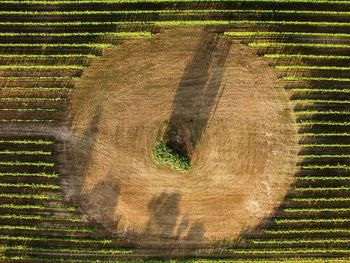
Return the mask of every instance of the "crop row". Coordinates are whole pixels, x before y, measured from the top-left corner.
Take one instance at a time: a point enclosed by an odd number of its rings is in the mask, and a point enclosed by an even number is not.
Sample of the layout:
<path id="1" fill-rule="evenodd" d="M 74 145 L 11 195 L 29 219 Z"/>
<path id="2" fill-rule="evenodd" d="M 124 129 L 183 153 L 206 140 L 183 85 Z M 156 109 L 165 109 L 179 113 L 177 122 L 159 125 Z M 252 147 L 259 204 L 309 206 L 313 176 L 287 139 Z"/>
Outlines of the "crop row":
<path id="1" fill-rule="evenodd" d="M 0 22 L 0 26 L 6 26 L 4 27 L 14 26 L 41 27 L 45 26 L 50 27 L 62 27 L 81 26 L 81 30 L 84 30 L 84 27 L 93 26 L 107 26 L 130 25 L 144 25 L 167 26 L 212 26 L 219 25 L 223 26 L 230 25 L 238 25 L 242 24 L 259 26 L 257 25 L 277 25 L 284 26 L 282 25 L 315 26 L 321 26 L 344 27 L 349 27 L 350 23 L 346 22 L 327 22 L 319 21 L 321 22 L 299 21 L 282 21 L 266 20 L 264 21 L 258 20 L 195 20 L 169 20 L 165 21 L 142 21 L 138 22 L 124 21 L 119 21 L 109 22 L 111 21 L 89 22 L 78 21 L 70 22 Z"/>
<path id="2" fill-rule="evenodd" d="M 331 110 L 296 110 L 294 111 L 296 115 L 349 115 L 350 113 L 350 111 L 344 110 L 345 111 Z"/>
<path id="3" fill-rule="evenodd" d="M 48 241 L 46 242 L 61 241 L 74 243 L 78 243 L 105 244 L 109 244 L 113 241 L 110 239 L 84 239 L 80 238 L 64 237 L 41 237 L 21 236 L 20 236 L 0 235 L 0 240 L 6 240 L 23 241 L 27 242 L 34 241 Z"/>
<path id="4" fill-rule="evenodd" d="M 316 208 L 302 207 L 300 208 L 284 208 L 283 210 L 284 212 L 293 213 L 316 213 L 331 212 L 335 213 L 350 212 L 350 208 L 346 207 L 327 208 Z M 348 231 L 349 231 L 350 234 L 350 228 Z"/>
<path id="5" fill-rule="evenodd" d="M 315 164 L 311 164 L 313 165 L 301 165 L 300 167 L 304 169 L 308 169 L 323 170 L 328 169 L 345 170 L 350 170 L 350 166 L 349 165 L 339 164 L 334 165 L 326 164 L 319 164 L 321 165 Z"/>
<path id="6" fill-rule="evenodd" d="M 346 122 L 338 121 L 340 122 L 334 121 L 321 121 L 303 120 L 298 120 L 298 125 L 303 126 L 311 126 L 315 125 L 324 126 L 350 126 L 350 122 Z"/>
<path id="7" fill-rule="evenodd" d="M 336 78 L 335 77 L 331 78 L 321 77 L 313 77 L 295 76 L 285 76 L 287 77 L 282 77 L 283 80 L 290 81 L 322 81 L 339 82 L 350 82 L 350 78 L 344 78 L 340 77 Z"/>
<path id="8" fill-rule="evenodd" d="M 64 101 L 67 99 L 60 97 L 53 98 L 37 97 L 2 97 L 1 99 L 0 97 L 0 101 L 16 101 L 20 102 L 37 101 Z"/>
<path id="9" fill-rule="evenodd" d="M 306 137 L 350 137 L 350 133 L 345 132 L 341 133 L 333 132 L 335 133 L 330 133 L 318 132 L 320 133 L 314 132 L 299 132 L 299 135 Z"/>
<path id="10" fill-rule="evenodd" d="M 52 119 L 0 119 L 0 122 L 5 123 L 43 123 L 41 122 L 50 123 L 55 122 L 58 120 Z"/>
<path id="11" fill-rule="evenodd" d="M 25 69 L 36 70 L 45 69 L 43 70 L 50 69 L 82 69 L 86 68 L 85 66 L 75 65 L 18 65 L 14 64 L 16 65 L 0 65 L 0 70 L 18 70 Z"/>
<path id="12" fill-rule="evenodd" d="M 23 188 L 40 189 L 60 189 L 60 185 L 52 184 L 38 184 L 16 183 L 0 183 L 0 187 L 6 187 Z"/>
<path id="13" fill-rule="evenodd" d="M 5 43 L 0 43 L 0 48 L 5 47 L 9 47 L 14 48 L 19 47 L 24 48 L 37 47 L 41 48 L 56 47 L 68 47 L 80 48 L 84 47 L 91 48 L 105 48 L 111 47 L 115 46 L 111 44 L 99 43 L 68 43 L 70 44 L 62 43 L 52 43 L 38 44 L 18 43 L 9 43 L 3 44 Z"/>
<path id="14" fill-rule="evenodd" d="M 314 103 L 331 104 L 349 104 L 350 102 L 350 100 L 342 100 L 324 99 L 293 99 L 295 100 L 291 100 L 295 103 Z"/>
<path id="15" fill-rule="evenodd" d="M 0 111 L 9 111 L 26 112 L 56 112 L 60 110 L 56 108 L 0 108 Z M 1 151 L 0 153 L 1 155 Z"/>
<path id="16" fill-rule="evenodd" d="M 324 88 L 291 88 L 290 90 L 295 92 L 306 93 L 350 93 L 350 89 L 336 89 L 332 88 L 328 89 Z"/>
<path id="17" fill-rule="evenodd" d="M 338 249 L 340 248 L 324 248 L 320 249 L 314 248 L 307 248 L 279 249 L 273 249 L 269 248 L 267 249 L 254 249 L 250 250 L 244 249 L 238 250 L 240 249 L 236 249 L 228 250 L 232 253 L 237 254 L 308 254 L 312 253 L 321 254 L 335 254 L 337 253 L 346 254 L 350 252 L 350 249 L 344 248 Z"/>
<path id="18" fill-rule="evenodd" d="M 345 71 L 349 71 L 350 69 L 350 67 L 331 66 L 316 66 L 298 65 L 278 65 L 274 67 L 276 68 L 274 69 L 281 70 L 292 70 L 290 69 L 298 70 L 296 69 L 305 70 L 332 70 Z"/>
<path id="19" fill-rule="evenodd" d="M 245 38 L 250 37 L 293 37 L 297 36 L 302 37 L 317 37 L 338 38 L 349 38 L 350 34 L 342 33 L 326 33 L 304 32 L 285 32 L 261 31 L 237 31 L 235 32 L 225 32 L 224 35 L 230 37 L 241 37 Z M 275 58 L 280 58 L 284 56 L 276 56 L 276 54 L 273 55 L 275 56 L 266 56 L 264 57 Z M 299 57 L 300 58 L 301 54 Z"/>
<path id="20" fill-rule="evenodd" d="M 7 150 L 1 151 L 0 149 L 0 154 L 9 155 L 51 155 L 52 153 L 53 152 L 39 150 L 31 151 L 19 151 Z"/>
<path id="21" fill-rule="evenodd" d="M 282 234 L 312 234 L 317 233 L 317 234 L 321 233 L 324 234 L 343 233 L 350 233 L 350 229 L 348 228 L 304 228 L 302 229 L 268 229 L 264 230 L 265 233 L 270 234 L 277 234 L 275 235 Z"/>
<path id="22" fill-rule="evenodd" d="M 295 202 L 345 202 L 350 201 L 350 198 L 348 197 L 339 197 L 325 196 L 323 197 L 289 197 L 288 200 Z"/>
<path id="23" fill-rule="evenodd" d="M 269 54 L 264 54 L 263 57 L 273 59 L 313 59 L 332 60 L 341 60 L 339 59 L 345 60 L 349 60 L 350 58 L 350 56 L 334 55 L 322 55 L 302 54 L 292 54 L 280 53 L 282 54 L 275 53 L 271 53 Z"/>
<path id="24" fill-rule="evenodd" d="M 63 227 L 59 228 L 47 227 L 43 227 L 28 225 L 0 225 L 0 230 L 10 231 L 17 230 L 27 231 L 42 232 L 74 232 L 87 233 L 91 233 L 96 230 L 95 229 L 90 227 Z"/>
<path id="25" fill-rule="evenodd" d="M 310 244 L 319 243 L 323 244 L 332 243 L 330 244 L 337 243 L 349 243 L 350 239 L 346 238 L 322 238 L 304 239 L 294 238 L 292 239 L 251 239 L 251 242 L 255 244 Z"/>
<path id="26" fill-rule="evenodd" d="M 108 10 L 98 11 L 87 10 L 81 11 L 18 11 L 0 11 L 0 16 L 9 16 L 13 15 L 20 16 L 64 16 L 80 16 L 85 15 L 89 16 L 94 15 L 105 15 L 103 16 L 112 15 L 139 14 L 182 14 L 214 14 L 231 13 L 238 14 L 242 13 L 271 14 L 291 14 L 296 15 L 300 14 L 317 16 L 321 15 L 340 16 L 345 16 L 350 15 L 350 12 L 346 11 L 336 11 L 314 10 L 280 10 L 258 9 L 246 9 L 248 10 L 240 9 L 184 9 L 186 10 L 178 9 L 169 9 L 165 10 L 122 10 L 112 11 Z"/>
<path id="27" fill-rule="evenodd" d="M 25 210 L 29 209 L 42 210 L 50 210 L 61 211 L 72 212 L 76 211 L 75 207 L 71 206 L 53 206 L 37 205 L 26 205 L 8 204 L 0 204 L 0 209 L 8 209 Z"/>
<path id="28" fill-rule="evenodd" d="M 350 179 L 350 177 L 346 176 L 324 176 L 320 175 L 314 176 L 308 175 L 306 176 L 298 176 L 297 179 L 303 181 L 349 181 Z"/>
<path id="29" fill-rule="evenodd" d="M 300 192 L 313 191 L 349 191 L 350 189 L 350 187 L 345 186 L 333 187 L 326 187 L 328 186 L 320 187 L 314 187 L 311 186 L 307 187 L 293 187 L 292 190 Z M 350 167 L 346 168 L 349 169 L 350 169 Z"/>
<path id="30" fill-rule="evenodd" d="M 341 49 L 349 49 L 350 45 L 346 44 L 331 44 L 311 43 L 296 43 L 276 42 L 251 42 L 247 44 L 249 45 L 248 46 L 255 48 L 271 48 L 271 47 L 275 48 L 296 47 L 300 48 L 304 47 L 321 48 Z"/>
<path id="31" fill-rule="evenodd" d="M 39 139 L 0 139 L 0 144 L 4 143 L 9 144 L 26 144 L 43 145 L 53 145 L 55 142 L 53 140 Z"/>
<path id="32" fill-rule="evenodd" d="M 25 199 L 44 200 L 48 200 L 57 201 L 62 200 L 64 199 L 63 195 L 57 195 L 39 194 L 27 194 L 9 193 L 0 193 L 0 198 L 20 199 Z"/>
<path id="33" fill-rule="evenodd" d="M 52 178 L 57 178 L 58 176 L 58 174 L 54 172 L 52 173 L 47 173 L 43 172 L 41 173 L 37 173 L 19 172 L 0 172 L 0 177 L 10 176 L 11 177 L 35 177 Z"/>
<path id="34" fill-rule="evenodd" d="M 29 215 L 9 214 L 0 214 L 0 219 L 20 220 L 24 221 L 25 220 L 31 220 L 48 221 L 56 221 L 75 222 L 82 222 L 82 220 L 80 217 L 76 216 L 62 217 L 50 216 L 44 215 L 46 216 L 40 215 Z M 12 237 L 15 238 L 17 237 Z"/>
<path id="35" fill-rule="evenodd" d="M 302 157 L 307 159 L 310 158 L 314 159 L 321 158 L 350 158 L 350 154 L 301 154 Z"/>
<path id="36" fill-rule="evenodd" d="M 51 162 L 42 162 L 44 161 L 31 162 L 13 161 L 0 161 L 0 165 L 5 166 L 28 166 L 45 167 L 54 167 L 55 165 L 55 163 Z"/>
<path id="37" fill-rule="evenodd" d="M 99 249 L 93 248 L 84 248 L 80 249 L 72 248 L 56 248 L 58 247 L 46 248 L 35 247 L 23 246 L 18 245 L 16 246 L 9 245 L 1 246 L 0 244 L 0 250 L 2 246 L 5 250 L 10 250 L 21 251 L 30 252 L 32 251 L 38 253 L 38 252 L 43 253 L 67 253 L 71 254 L 75 253 L 92 254 L 107 254 L 111 255 L 116 254 L 129 254 L 133 252 L 131 249 L 115 248 L 97 248 Z"/>
<path id="38" fill-rule="evenodd" d="M 346 223 L 350 222 L 350 218 L 346 217 L 339 217 L 335 218 L 277 218 L 273 220 L 276 224 L 281 224 L 300 223 Z"/>
<path id="39" fill-rule="evenodd" d="M 214 3 L 219 1 L 217 0 L 145 0 L 107 0 L 103 1 L 99 0 L 75 0 L 71 1 L 63 0 L 36 0 L 30 1 L 26 0 L 20 1 L 13 1 L 5 0 L 1 3 L 16 5 L 20 5 L 24 4 L 31 5 L 66 5 L 68 4 L 73 5 L 96 4 L 101 4 L 108 5 L 124 3 L 166 3 L 187 2 L 191 3 L 195 2 L 202 3 Z M 336 0 L 220 0 L 220 2 L 229 2 L 236 3 L 234 2 L 242 3 L 246 2 L 257 3 L 265 3 L 263 2 L 272 3 L 296 3 L 331 4 L 343 6 L 346 5 L 350 5 L 350 2 L 346 0 L 340 0 L 342 1 Z"/>

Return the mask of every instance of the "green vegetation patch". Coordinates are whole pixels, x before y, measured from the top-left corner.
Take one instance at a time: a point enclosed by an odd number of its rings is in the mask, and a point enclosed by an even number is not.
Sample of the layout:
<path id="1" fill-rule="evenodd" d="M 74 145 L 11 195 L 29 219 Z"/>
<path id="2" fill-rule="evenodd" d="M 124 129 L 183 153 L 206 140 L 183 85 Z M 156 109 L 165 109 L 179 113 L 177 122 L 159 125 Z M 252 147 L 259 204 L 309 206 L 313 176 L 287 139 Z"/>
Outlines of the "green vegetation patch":
<path id="1" fill-rule="evenodd" d="M 166 141 L 162 139 L 157 139 L 157 140 L 153 149 L 152 154 L 153 159 L 156 164 L 169 166 L 172 170 L 183 173 L 188 172 L 191 166 L 191 160 L 189 157 L 180 155 L 168 147 Z"/>

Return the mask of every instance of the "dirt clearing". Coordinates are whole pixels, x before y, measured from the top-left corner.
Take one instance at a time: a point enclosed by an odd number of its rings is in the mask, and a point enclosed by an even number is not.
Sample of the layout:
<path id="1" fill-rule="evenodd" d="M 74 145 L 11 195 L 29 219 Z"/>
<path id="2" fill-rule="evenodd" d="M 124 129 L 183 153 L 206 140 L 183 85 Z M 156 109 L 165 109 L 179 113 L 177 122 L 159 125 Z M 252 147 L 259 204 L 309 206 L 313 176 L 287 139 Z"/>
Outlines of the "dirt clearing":
<path id="1" fill-rule="evenodd" d="M 277 77 L 273 70 L 247 47 L 197 28 L 185 29 L 165 30 L 153 38 L 125 40 L 118 48 L 106 50 L 102 58 L 97 60 L 85 71 L 74 92 L 70 109 L 71 127 L 73 131 L 71 142 L 74 148 L 74 175 L 67 190 L 75 198 L 84 212 L 91 218 L 103 223 L 111 231 L 122 234 L 141 245 L 157 242 L 164 244 L 171 241 L 197 243 L 237 238 L 240 232 L 253 228 L 265 217 L 269 216 L 284 197 L 293 179 L 297 160 L 297 136 L 295 120 L 288 105 L 288 95 L 280 88 L 276 88 Z M 191 123 L 195 144 L 193 164 L 190 172 L 185 174 L 176 173 L 165 167 L 158 167 L 152 162 L 151 154 L 159 129 L 166 121 L 180 116 Z"/>

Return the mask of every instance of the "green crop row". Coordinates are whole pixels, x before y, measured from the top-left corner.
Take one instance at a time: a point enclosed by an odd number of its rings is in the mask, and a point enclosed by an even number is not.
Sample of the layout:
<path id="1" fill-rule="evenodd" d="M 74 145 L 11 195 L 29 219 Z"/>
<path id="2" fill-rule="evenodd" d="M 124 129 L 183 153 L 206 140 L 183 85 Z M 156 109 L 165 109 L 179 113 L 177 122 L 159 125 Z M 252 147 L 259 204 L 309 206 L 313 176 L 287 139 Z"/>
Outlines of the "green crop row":
<path id="1" fill-rule="evenodd" d="M 85 48 L 83 47 L 90 48 L 107 48 L 115 46 L 113 44 L 99 43 L 68 43 L 70 44 L 64 43 L 38 43 L 33 44 L 25 43 L 0 43 L 0 48 L 17 48 L 15 47 L 25 48 L 36 47 L 44 49 L 45 48 L 57 47 L 68 48 L 72 47 L 77 48 Z"/>
<path id="2" fill-rule="evenodd" d="M 48 123 L 57 121 L 58 120 L 48 119 L 0 119 L 0 122 L 6 123 L 10 122 L 14 123 L 18 122 L 16 123 L 42 123 L 40 122 Z"/>
<path id="3" fill-rule="evenodd" d="M 274 219 L 274 222 L 277 224 L 281 224 L 300 223 L 346 223 L 350 222 L 350 218 L 277 218 L 279 219 Z"/>
<path id="4" fill-rule="evenodd" d="M 57 206 L 53 207 L 41 205 L 25 205 L 7 204 L 0 204 L 0 209 L 15 209 L 24 210 L 28 209 L 45 210 L 51 210 L 62 211 L 73 212 L 76 210 L 75 207 L 71 206 Z"/>
<path id="5" fill-rule="evenodd" d="M 46 167 L 54 167 L 55 164 L 52 162 L 41 162 L 43 161 L 35 162 L 31 162 L 13 161 L 0 161 L 0 165 L 7 166 L 29 166 Z"/>
<path id="6" fill-rule="evenodd" d="M 23 69 L 38 70 L 46 70 L 55 69 L 59 70 L 70 69 L 82 69 L 86 68 L 85 66 L 75 65 L 0 65 L 0 70 L 19 70 Z"/>
<path id="7" fill-rule="evenodd" d="M 326 181 L 331 180 L 342 181 L 346 181 L 350 180 L 350 177 L 344 176 L 320 176 L 322 175 L 313 176 L 307 175 L 309 176 L 297 176 L 298 180 L 307 181 L 309 180 L 314 181 L 318 180 L 319 181 Z"/>
<path id="8" fill-rule="evenodd" d="M 53 153 L 50 151 L 43 151 L 39 150 L 33 151 L 20 151 L 6 150 L 2 150 L 4 151 L 0 151 L 0 154 L 7 155 L 50 155 Z"/>
<path id="9" fill-rule="evenodd" d="M 301 136 L 308 137 L 346 137 L 350 136 L 350 133 L 345 133 L 347 132 L 341 133 L 326 133 L 322 132 L 318 133 L 314 132 L 315 133 L 305 132 L 301 132 L 299 133 Z"/>
<path id="10" fill-rule="evenodd" d="M 5 77 L 1 76 L 0 79 L 0 81 L 6 81 L 4 80 L 11 81 L 33 81 L 31 82 L 38 81 L 38 82 L 41 81 L 70 81 L 71 79 L 71 77 L 58 76 L 34 76 L 36 77 L 30 76 L 9 76 Z M 40 83 L 37 84 L 40 85 Z"/>
<path id="11" fill-rule="evenodd" d="M 31 220 L 50 221 L 57 221 L 76 222 L 82 222 L 81 218 L 79 217 L 74 216 L 64 217 L 58 217 L 43 215 L 45 216 L 39 215 L 27 215 L 9 214 L 0 214 L 0 219 L 4 219 L 17 220 L 15 219 L 24 220 Z"/>
<path id="12" fill-rule="evenodd" d="M 63 33 L 29 33 L 25 32 L 21 33 L 9 32 L 0 32 L 0 37 L 12 37 L 16 36 L 23 37 L 78 37 L 91 36 L 102 37 L 100 36 L 107 37 L 140 37 L 138 36 L 148 37 L 152 36 L 152 33 L 148 31 L 142 31 L 128 32 L 122 31 L 124 32 L 85 32 Z M 50 55 L 53 56 L 61 56 L 59 57 L 66 56 L 67 58 L 67 55 Z M 52 12 L 47 12 L 48 16 L 52 14 Z M 44 15 L 43 12 L 39 12 L 39 14 Z M 62 12 L 62 14 L 67 14 L 67 12 Z M 2 12 L 0 10 L 0 16 Z"/>
<path id="13" fill-rule="evenodd" d="M 44 173 L 46 172 L 40 173 L 36 173 L 18 172 L 0 172 L 0 177 L 8 176 L 15 177 L 35 177 L 52 178 L 57 178 L 58 176 L 58 174 L 54 172 L 52 173 Z"/>
<path id="14" fill-rule="evenodd" d="M 230 37 L 245 37 L 243 38 L 250 37 L 288 37 L 292 36 L 309 37 L 319 37 L 342 38 L 346 38 L 350 37 L 350 34 L 342 33 L 324 33 L 302 32 L 287 32 L 259 31 L 238 31 L 234 32 L 225 32 L 224 35 Z M 272 56 L 267 56 L 267 57 L 272 58 L 277 58 Z M 334 12 L 337 13 L 339 12 Z M 278 58 L 280 57 L 279 55 Z"/>
<path id="15" fill-rule="evenodd" d="M 276 68 L 274 69 L 281 70 L 319 70 L 333 70 L 342 71 L 346 71 L 350 70 L 350 67 L 329 66 L 314 66 L 296 65 L 279 65 L 274 67 Z M 350 45 L 349 46 L 350 48 Z"/>
<path id="16" fill-rule="evenodd" d="M 64 196 L 60 195 L 56 195 L 38 194 L 26 194 L 8 193 L 0 193 L 0 198 L 4 198 L 23 199 L 28 199 L 47 200 L 54 200 L 52 201 L 63 200 L 64 198 Z"/>
<path id="17" fill-rule="evenodd" d="M 318 238 L 310 239 L 294 238 L 292 239 L 251 239 L 251 242 L 255 244 L 307 244 L 322 243 L 326 244 L 331 243 L 331 244 L 336 243 L 349 243 L 350 239 L 346 238 Z"/>
<path id="18" fill-rule="evenodd" d="M 312 93 L 347 93 L 345 94 L 350 93 L 350 89 L 336 89 L 332 88 L 328 89 L 306 88 L 291 88 L 290 90 L 294 92 Z"/>
<path id="19" fill-rule="evenodd" d="M 350 122 L 345 122 L 327 121 L 318 121 L 304 120 L 300 120 L 299 122 L 298 120 L 298 125 L 307 126 L 314 125 L 331 126 L 350 126 Z"/>
<path id="20" fill-rule="evenodd" d="M 314 208 L 304 207 L 302 208 L 284 208 L 283 210 L 284 212 L 293 213 L 316 213 L 331 212 L 335 213 L 344 212 L 349 212 L 350 210 L 350 208 L 346 207 L 327 208 Z M 350 230 L 349 228 L 349 232 L 350 234 Z"/>
<path id="21" fill-rule="evenodd" d="M 0 111 L 9 111 L 26 112 L 55 112 L 59 111 L 59 109 L 53 108 L 0 108 Z"/>
<path id="22" fill-rule="evenodd" d="M 293 112 L 297 115 L 350 115 L 350 111 L 346 110 L 345 111 L 331 110 L 296 110 Z"/>
<path id="23" fill-rule="evenodd" d="M 281 53 L 283 54 L 266 54 L 262 55 L 266 58 L 275 59 L 312 59 L 331 60 L 349 60 L 350 58 L 350 56 L 344 56 L 338 55 L 340 56 L 334 55 L 318 55 L 300 54 L 287 54 Z"/>
<path id="24" fill-rule="evenodd" d="M 39 184 L 17 183 L 0 183 L 0 187 L 7 187 L 24 188 L 41 189 L 60 189 L 60 185 L 50 184 Z"/>
<path id="25" fill-rule="evenodd" d="M 102 21 L 100 22 L 83 22 L 79 21 L 69 22 L 0 22 L 0 26 L 17 26 L 40 27 L 46 26 L 51 27 L 62 27 L 81 26 L 82 28 L 90 26 L 108 26 L 131 25 L 144 25 L 167 26 L 218 26 L 241 25 L 281 25 L 279 26 L 288 25 L 313 26 L 322 26 L 345 27 L 349 27 L 350 23 L 346 22 L 325 22 L 295 21 L 275 21 L 265 20 L 267 21 L 259 20 L 194 20 L 170 20 L 166 21 L 143 21 L 135 22 L 129 21 L 107 22 Z"/>
<path id="26" fill-rule="evenodd" d="M 73 88 L 67 87 L 43 87 L 37 86 L 39 87 L 6 87 L 2 88 L 3 90 L 7 89 L 11 91 L 21 92 L 25 92 L 27 91 L 32 92 L 30 91 L 41 92 L 57 92 L 66 93 L 71 92 Z"/>
<path id="27" fill-rule="evenodd" d="M 312 234 L 317 233 L 317 234 L 321 233 L 324 234 L 343 233 L 350 233 L 350 229 L 348 228 L 307 228 L 305 229 L 268 229 L 264 230 L 264 233 L 271 234 L 277 234 L 275 235 L 282 234 Z"/>
<path id="28" fill-rule="evenodd" d="M 95 244 L 93 243 L 105 244 L 109 244 L 113 241 L 110 239 L 87 239 L 67 237 L 40 237 L 22 236 L 18 236 L 0 235 L 0 240 L 7 240 L 24 241 L 28 242 L 33 241 L 45 241 L 49 242 L 60 241 L 75 243 L 88 243 Z"/>
<path id="29" fill-rule="evenodd" d="M 291 197 L 287 199 L 294 202 L 345 202 L 350 201 L 350 198 L 346 197 Z"/>
<path id="30" fill-rule="evenodd" d="M 85 248 L 81 249 L 69 248 L 59 248 L 55 247 L 49 248 L 31 247 L 25 246 L 18 246 L 4 245 L 3 248 L 7 250 L 6 251 L 10 250 L 21 251 L 31 252 L 32 251 L 38 253 L 38 252 L 43 253 L 67 253 L 71 254 L 75 253 L 90 254 L 107 254 L 111 255 L 116 254 L 129 254 L 134 252 L 130 249 L 124 248 L 98 248 L 100 249 L 92 248 Z M 1 246 L 0 244 L 0 248 L 1 250 Z"/>
<path id="31" fill-rule="evenodd" d="M 138 14 L 161 14 L 159 15 L 178 14 L 220 14 L 224 13 L 226 14 L 231 13 L 235 14 L 239 13 L 268 14 L 278 14 L 309 15 L 316 16 L 321 15 L 338 16 L 350 15 L 350 12 L 344 11 L 305 10 L 282 10 L 260 9 L 184 9 L 186 10 L 178 9 L 166 9 L 162 10 L 118 10 L 112 11 L 108 10 L 98 11 L 93 10 L 73 11 L 41 11 L 43 12 L 35 11 L 0 11 L 0 15 L 7 16 L 15 15 L 18 16 L 39 16 L 37 15 L 46 16 L 77 16 L 88 15 L 86 16 L 95 15 L 115 15 Z M 229 36 L 231 32 L 228 32 Z"/>
<path id="32" fill-rule="evenodd" d="M 75 232 L 88 233 L 92 233 L 94 230 L 94 228 L 84 227 L 66 227 L 58 228 L 46 227 L 42 227 L 27 225 L 0 225 L 0 230 L 4 230 L 8 231 L 15 230 L 23 230 L 28 231 L 45 232 L 45 231 L 52 232 Z"/>
<path id="33" fill-rule="evenodd" d="M 20 101 L 18 102 L 25 101 L 65 101 L 66 99 L 67 98 L 57 97 L 52 98 L 42 97 L 2 97 L 1 99 L 0 97 L 0 101 Z"/>
<path id="34" fill-rule="evenodd" d="M 26 144 L 43 145 L 51 145 L 55 143 L 55 142 L 51 140 L 39 139 L 20 139 L 22 140 L 16 139 L 17 140 L 9 139 L 0 139 L 0 145 L 1 143 L 18 144 Z"/>
<path id="35" fill-rule="evenodd" d="M 349 104 L 350 102 L 350 100 L 340 100 L 322 99 L 294 99 L 296 100 L 291 100 L 295 103 L 315 103 L 332 104 Z"/>
<path id="36" fill-rule="evenodd" d="M 284 80 L 289 81 L 324 81 L 341 82 L 350 82 L 350 78 L 335 78 L 317 77 L 313 77 L 295 76 L 286 76 L 281 78 Z"/>
<path id="37" fill-rule="evenodd" d="M 330 154 L 302 154 L 301 156 L 304 158 L 308 159 L 309 158 L 315 159 L 320 158 L 350 158 L 350 154 L 332 154 L 334 155 Z"/>
<path id="38" fill-rule="evenodd" d="M 196 3 L 196 2 L 200 3 L 204 2 L 205 3 L 217 2 L 219 0 L 68 0 L 34 0 L 30 1 L 26 0 L 18 1 L 3 0 L 2 3 L 16 5 L 20 4 L 21 5 L 25 4 L 30 6 L 33 5 L 65 5 L 69 4 L 72 5 L 95 4 L 108 4 L 131 3 L 172 3 L 181 2 Z M 265 3 L 263 2 L 271 3 L 301 3 L 308 4 L 306 3 L 319 4 L 345 5 L 350 5 L 350 1 L 344 0 L 223 0 L 219 2 L 246 3 Z"/>
<path id="39" fill-rule="evenodd" d="M 331 148 L 335 147 L 337 148 L 350 147 L 350 144 L 342 144 L 338 143 L 340 144 L 335 143 L 337 144 L 333 144 L 327 143 L 329 144 L 319 143 L 300 143 L 299 145 L 305 148 L 310 148 L 319 147 L 324 148 L 333 147 Z"/>
<path id="40" fill-rule="evenodd" d="M 6 255 L 0 255 L 0 259 L 5 261 L 26 262 L 30 261 L 31 262 L 41 262 L 46 263 L 50 262 L 59 263 L 123 263 L 121 262 L 128 263 L 140 263 L 143 261 L 137 260 L 124 260 L 119 258 L 115 259 L 110 258 L 110 259 L 105 258 L 101 259 L 91 258 L 87 255 L 83 259 L 75 258 L 68 258 L 66 257 L 62 258 L 62 256 L 57 256 L 52 254 L 47 256 L 43 255 L 39 256 L 35 255 L 21 255 L 19 256 L 17 252 L 16 255 L 11 255 L 7 252 Z M 348 261 L 327 261 L 327 263 L 343 263 Z M 160 260 L 147 260 L 147 262 L 152 263 L 160 263 Z M 240 261 L 233 261 L 236 263 L 241 263 L 246 262 L 252 263 L 252 261 L 244 261 L 238 260 Z M 211 260 L 210 262 L 220 262 L 220 260 Z M 184 262 L 196 262 L 191 260 L 189 261 L 185 260 Z M 289 261 L 285 263 L 297 263 L 295 262 Z M 269 263 L 271 262 L 262 261 L 265 263 Z M 203 260 L 197 261 L 203 263 Z M 253 262 L 258 262 L 257 260 Z M 229 261 L 224 261 L 227 262 Z"/>
<path id="41" fill-rule="evenodd" d="M 319 170 L 330 169 L 335 169 L 346 170 L 350 170 L 350 166 L 341 164 L 331 165 L 327 164 L 319 165 L 313 164 L 311 165 L 301 165 L 301 168 L 306 169 L 315 169 Z"/>
<path id="42" fill-rule="evenodd" d="M 310 187 L 293 187 L 292 189 L 295 191 L 303 192 L 308 191 L 349 191 L 350 189 L 350 187 L 343 186 L 335 187 L 314 187 L 308 186 Z M 346 166 L 348 167 L 349 170 L 350 168 L 350 166 Z"/>
<path id="43" fill-rule="evenodd" d="M 304 48 L 302 47 L 318 48 L 322 48 L 341 49 L 349 49 L 350 45 L 344 44 L 329 44 L 309 43 L 294 43 L 276 42 L 252 42 L 247 44 L 249 47 L 258 48 L 278 48 L 293 47 Z"/>
<path id="44" fill-rule="evenodd" d="M 334 248 L 323 248 L 319 249 L 315 248 L 301 248 L 285 249 L 287 248 L 281 249 L 273 249 L 269 248 L 263 249 L 257 249 L 253 248 L 255 249 L 230 249 L 229 251 L 235 254 L 311 254 L 309 253 L 321 254 L 348 253 L 350 252 L 350 249 L 342 248 L 344 249 Z"/>
<path id="45" fill-rule="evenodd" d="M 79 59 L 83 58 L 92 59 L 97 57 L 97 56 L 90 54 L 47 54 L 43 55 L 37 54 L 33 55 L 29 54 L 0 54 L 0 59 L 16 58 L 21 59 L 34 59 L 38 60 L 47 59 L 57 59 L 64 58 L 71 59 L 69 58 L 75 59 Z"/>

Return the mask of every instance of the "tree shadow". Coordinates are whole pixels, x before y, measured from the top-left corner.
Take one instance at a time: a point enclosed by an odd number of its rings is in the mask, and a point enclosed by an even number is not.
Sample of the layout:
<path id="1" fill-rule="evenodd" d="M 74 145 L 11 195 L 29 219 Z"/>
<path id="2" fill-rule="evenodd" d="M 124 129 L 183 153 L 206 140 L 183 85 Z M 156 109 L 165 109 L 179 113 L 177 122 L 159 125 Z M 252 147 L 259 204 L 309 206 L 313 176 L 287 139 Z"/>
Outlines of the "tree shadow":
<path id="1" fill-rule="evenodd" d="M 83 134 L 78 137 L 73 137 L 69 142 L 68 140 L 65 146 L 68 155 L 66 164 L 70 164 L 68 168 L 65 168 L 68 170 L 68 174 L 73 172 L 73 176 L 69 178 L 68 184 L 74 184 L 75 191 L 74 195 L 79 195 L 82 191 L 83 185 L 86 178 L 90 163 L 92 159 L 92 154 L 96 145 L 96 137 L 99 131 L 99 126 L 102 114 L 102 109 L 100 104 L 94 112 L 94 114 L 84 131 Z M 74 130 L 74 125 L 71 121 L 69 124 L 72 130 Z"/>
<path id="2" fill-rule="evenodd" d="M 206 27 L 203 30 L 195 52 L 193 57 L 186 67 L 184 71 L 177 89 L 173 102 L 171 115 L 169 119 L 167 130 L 170 130 L 180 122 L 188 128 L 190 135 L 190 140 L 193 150 L 197 146 L 207 125 L 211 115 L 215 112 L 218 102 L 222 94 L 224 88 L 221 84 L 225 70 L 224 66 L 230 50 L 232 42 L 225 38 L 209 31 Z"/>
<path id="3" fill-rule="evenodd" d="M 149 219 L 145 229 L 142 234 L 146 241 L 146 246 L 154 243 L 157 248 L 161 247 L 167 250 L 167 254 L 172 250 L 177 250 L 187 248 L 201 247 L 203 243 L 203 239 L 205 231 L 203 224 L 199 222 L 191 222 L 187 216 L 181 214 L 180 204 L 181 200 L 181 193 L 177 191 L 170 193 L 163 192 L 159 195 L 152 198 L 148 205 Z"/>
<path id="4" fill-rule="evenodd" d="M 90 211 L 85 213 L 90 215 L 92 211 L 95 219 L 103 219 L 102 224 L 109 230 L 118 229 L 119 219 L 115 217 L 116 211 L 118 207 L 118 201 L 121 190 L 120 183 L 115 178 L 111 176 L 107 176 L 106 179 L 100 182 L 94 186 L 91 190 L 83 192 L 78 198 L 79 205 L 82 211 Z"/>

